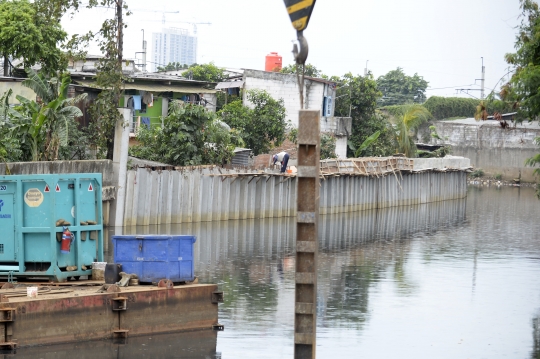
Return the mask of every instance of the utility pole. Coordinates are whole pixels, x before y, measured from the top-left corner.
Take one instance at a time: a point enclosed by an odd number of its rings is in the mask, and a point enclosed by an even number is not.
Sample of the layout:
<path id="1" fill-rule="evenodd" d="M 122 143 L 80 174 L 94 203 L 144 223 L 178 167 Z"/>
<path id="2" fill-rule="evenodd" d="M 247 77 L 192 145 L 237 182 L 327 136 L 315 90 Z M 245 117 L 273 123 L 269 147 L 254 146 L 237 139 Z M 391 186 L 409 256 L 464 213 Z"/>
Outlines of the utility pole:
<path id="1" fill-rule="evenodd" d="M 143 43 L 142 60 L 142 72 L 146 72 L 146 59 L 147 51 L 146 53 L 147 47 L 147 43 L 144 39 L 144 29 L 141 29 L 141 30 L 143 33 Z"/>
<path id="2" fill-rule="evenodd" d="M 118 36 L 117 40 L 118 44 L 118 61 L 119 71 L 122 72 L 123 50 L 123 0 L 116 0 L 117 7 L 116 9 L 118 32 Z"/>
<path id="3" fill-rule="evenodd" d="M 485 80 L 485 67 L 483 63 L 483 57 L 481 57 L 482 61 L 482 66 L 481 83 L 481 93 L 480 97 L 482 101 L 484 98 Z"/>
<path id="4" fill-rule="evenodd" d="M 368 61 L 370 60 L 366 60 L 366 65 L 364 71 L 364 77 L 368 76 L 367 75 L 367 73 Z"/>

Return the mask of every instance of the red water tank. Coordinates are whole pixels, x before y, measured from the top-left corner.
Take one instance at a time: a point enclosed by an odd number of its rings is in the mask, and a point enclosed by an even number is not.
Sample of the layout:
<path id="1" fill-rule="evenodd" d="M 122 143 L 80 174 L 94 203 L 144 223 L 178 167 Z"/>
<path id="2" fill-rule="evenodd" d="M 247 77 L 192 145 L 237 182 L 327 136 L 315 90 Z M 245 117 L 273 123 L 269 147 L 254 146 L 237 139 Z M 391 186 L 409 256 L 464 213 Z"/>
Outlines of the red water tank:
<path id="1" fill-rule="evenodd" d="M 282 57 L 276 52 L 272 52 L 266 56 L 265 71 L 275 72 L 279 72 L 282 68 Z"/>

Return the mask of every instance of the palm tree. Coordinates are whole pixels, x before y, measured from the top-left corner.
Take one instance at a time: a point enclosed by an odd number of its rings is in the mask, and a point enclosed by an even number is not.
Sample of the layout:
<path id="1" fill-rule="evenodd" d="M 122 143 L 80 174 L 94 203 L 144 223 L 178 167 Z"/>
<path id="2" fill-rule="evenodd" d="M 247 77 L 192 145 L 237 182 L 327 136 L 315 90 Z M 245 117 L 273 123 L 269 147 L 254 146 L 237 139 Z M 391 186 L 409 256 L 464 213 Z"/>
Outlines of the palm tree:
<path id="1" fill-rule="evenodd" d="M 74 105 L 85 99 L 86 93 L 73 98 L 67 98 L 70 81 L 70 75 L 62 74 L 60 78 L 54 77 L 49 80 L 44 76 L 30 69 L 28 72 L 29 78 L 23 81 L 23 85 L 33 90 L 38 97 L 37 101 L 30 100 L 20 95 L 16 96 L 21 105 L 10 111 L 10 116 L 16 121 L 13 130 L 18 131 L 22 143 L 28 142 L 31 160 L 33 161 L 57 159 L 59 148 L 68 144 L 69 135 L 68 131 L 70 123 L 82 115 L 82 111 Z"/>
<path id="2" fill-rule="evenodd" d="M 396 152 L 405 154 L 405 155 L 410 158 L 416 157 L 416 147 L 412 138 L 411 135 L 415 133 L 417 128 L 424 122 L 428 121 L 431 117 L 430 113 L 424 106 L 417 104 L 412 104 L 410 105 L 405 105 L 403 109 L 402 115 L 399 116 L 396 126 L 397 137 L 396 140 Z"/>

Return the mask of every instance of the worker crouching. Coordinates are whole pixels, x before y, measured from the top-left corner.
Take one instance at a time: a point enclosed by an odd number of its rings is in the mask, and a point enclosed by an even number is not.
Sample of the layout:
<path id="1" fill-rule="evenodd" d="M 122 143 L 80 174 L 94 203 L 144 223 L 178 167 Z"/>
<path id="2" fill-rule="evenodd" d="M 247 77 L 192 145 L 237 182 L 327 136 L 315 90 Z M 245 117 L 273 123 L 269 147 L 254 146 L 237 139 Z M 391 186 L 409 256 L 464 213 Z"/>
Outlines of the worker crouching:
<path id="1" fill-rule="evenodd" d="M 286 171 L 289 159 L 289 154 L 284 151 L 279 153 L 272 156 L 272 164 L 274 165 L 279 162 L 281 164 L 281 168 L 280 173 L 285 173 Z"/>

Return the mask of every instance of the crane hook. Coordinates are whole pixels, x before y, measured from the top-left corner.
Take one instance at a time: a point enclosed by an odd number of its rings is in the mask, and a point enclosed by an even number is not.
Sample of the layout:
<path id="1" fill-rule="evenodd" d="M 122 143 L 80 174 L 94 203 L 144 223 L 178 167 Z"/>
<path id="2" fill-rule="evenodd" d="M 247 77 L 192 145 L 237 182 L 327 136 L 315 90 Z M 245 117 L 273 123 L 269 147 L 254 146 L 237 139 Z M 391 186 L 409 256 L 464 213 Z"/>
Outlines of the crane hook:
<path id="1" fill-rule="evenodd" d="M 293 52 L 294 58 L 297 64 L 300 65 L 304 65 L 306 61 L 308 56 L 309 48 L 306 38 L 303 35 L 303 31 L 297 31 L 297 35 L 298 43 L 300 47 L 300 51 L 298 51 L 298 45 L 294 44 L 293 48 Z"/>

